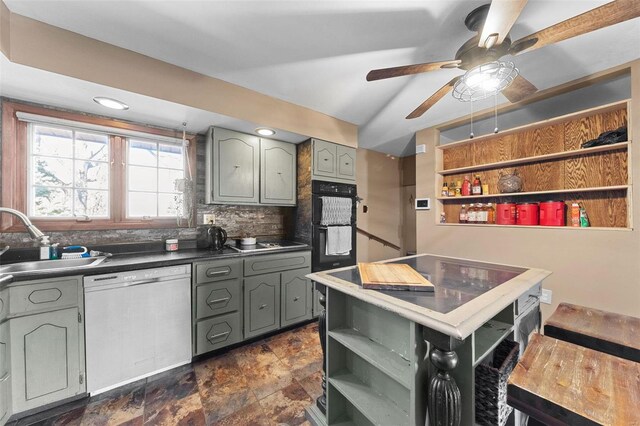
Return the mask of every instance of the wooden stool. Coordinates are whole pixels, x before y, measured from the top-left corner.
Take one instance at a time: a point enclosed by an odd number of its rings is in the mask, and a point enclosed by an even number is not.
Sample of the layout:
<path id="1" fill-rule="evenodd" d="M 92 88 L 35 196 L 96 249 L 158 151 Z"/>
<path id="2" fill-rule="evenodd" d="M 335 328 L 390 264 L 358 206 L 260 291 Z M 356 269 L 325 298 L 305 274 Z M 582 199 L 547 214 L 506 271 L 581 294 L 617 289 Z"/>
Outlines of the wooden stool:
<path id="1" fill-rule="evenodd" d="M 565 303 L 561 303 L 553 314 L 546 322 L 544 328 L 545 335 L 637 362 L 640 362 L 640 318 L 627 316 Z"/>
<path id="2" fill-rule="evenodd" d="M 640 425 L 640 364 L 536 333 L 532 337 L 525 352 L 509 377 L 507 391 L 507 404 L 548 425 Z"/>

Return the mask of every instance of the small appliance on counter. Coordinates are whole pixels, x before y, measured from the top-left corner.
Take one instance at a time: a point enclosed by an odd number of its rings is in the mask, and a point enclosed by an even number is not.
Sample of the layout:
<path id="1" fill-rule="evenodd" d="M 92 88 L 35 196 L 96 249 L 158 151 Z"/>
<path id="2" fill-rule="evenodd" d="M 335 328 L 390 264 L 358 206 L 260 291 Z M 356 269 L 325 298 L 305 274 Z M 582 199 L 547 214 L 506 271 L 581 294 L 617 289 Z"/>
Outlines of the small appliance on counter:
<path id="1" fill-rule="evenodd" d="M 209 242 L 209 248 L 212 250 L 221 250 L 224 246 L 227 240 L 227 232 L 222 228 L 218 226 L 211 225 L 207 230 Z"/>

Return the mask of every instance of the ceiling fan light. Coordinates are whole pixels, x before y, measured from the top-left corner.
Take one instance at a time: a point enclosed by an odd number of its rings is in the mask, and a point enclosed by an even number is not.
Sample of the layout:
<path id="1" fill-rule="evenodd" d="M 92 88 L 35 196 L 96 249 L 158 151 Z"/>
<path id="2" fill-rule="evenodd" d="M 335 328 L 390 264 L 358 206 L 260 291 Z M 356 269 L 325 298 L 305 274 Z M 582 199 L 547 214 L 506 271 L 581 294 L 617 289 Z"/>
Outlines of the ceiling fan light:
<path id="1" fill-rule="evenodd" d="M 518 75 L 519 71 L 512 62 L 500 61 L 496 61 L 479 65 L 469 70 L 455 83 L 452 94 L 454 98 L 464 102 L 480 100 L 493 95 L 509 86 Z"/>

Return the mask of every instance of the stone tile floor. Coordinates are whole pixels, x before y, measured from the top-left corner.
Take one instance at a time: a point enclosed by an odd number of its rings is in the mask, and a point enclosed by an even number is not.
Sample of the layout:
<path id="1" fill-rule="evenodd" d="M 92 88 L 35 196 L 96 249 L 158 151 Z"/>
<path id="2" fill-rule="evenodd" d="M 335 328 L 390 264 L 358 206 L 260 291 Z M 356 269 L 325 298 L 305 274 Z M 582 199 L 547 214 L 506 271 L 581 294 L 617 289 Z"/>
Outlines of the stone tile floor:
<path id="1" fill-rule="evenodd" d="M 317 321 L 254 343 L 131 384 L 103 394 L 70 403 L 33 416 L 9 423 L 13 426 L 30 425 L 199 425 L 305 425 L 304 408 L 311 404 L 321 393 L 321 349 L 319 341 Z"/>

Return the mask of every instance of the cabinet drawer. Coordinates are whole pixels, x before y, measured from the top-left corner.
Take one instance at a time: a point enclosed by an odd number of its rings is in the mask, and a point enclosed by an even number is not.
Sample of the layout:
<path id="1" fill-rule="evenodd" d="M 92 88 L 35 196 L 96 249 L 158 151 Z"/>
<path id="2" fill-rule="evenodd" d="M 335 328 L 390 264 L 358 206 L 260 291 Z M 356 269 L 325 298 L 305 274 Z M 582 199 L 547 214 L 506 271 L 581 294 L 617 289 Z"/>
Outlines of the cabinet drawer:
<path id="1" fill-rule="evenodd" d="M 541 295 L 541 283 L 537 284 L 528 291 L 520 296 L 517 300 L 514 307 L 515 311 L 515 318 L 517 318 L 527 311 L 531 306 L 539 302 Z"/>
<path id="2" fill-rule="evenodd" d="M 196 286 L 196 319 L 200 319 L 229 312 L 238 311 L 240 304 L 240 288 L 241 284 L 239 279 L 230 280 L 217 282 Z"/>
<path id="3" fill-rule="evenodd" d="M 194 355 L 199 355 L 217 349 L 242 341 L 242 330 L 239 312 L 234 313 L 228 314 L 205 320 L 200 321 L 196 323 L 196 346 Z"/>
<path id="4" fill-rule="evenodd" d="M 0 321 L 4 320 L 8 315 L 9 307 L 9 290 L 6 288 L 0 291 Z"/>
<path id="5" fill-rule="evenodd" d="M 200 263 L 196 263 L 195 266 L 196 284 L 226 280 L 234 278 L 239 278 L 241 275 L 241 268 L 242 264 L 240 259 L 234 259 L 232 260 L 220 260 Z"/>
<path id="6" fill-rule="evenodd" d="M 12 316 L 20 315 L 28 312 L 47 311 L 63 308 L 77 306 L 79 303 L 79 298 L 80 278 L 63 278 L 61 279 L 53 279 L 27 283 L 9 288 L 9 297 L 11 301 L 9 308 L 9 314 Z"/>
<path id="7" fill-rule="evenodd" d="M 262 274 L 273 272 L 310 267 L 311 263 L 311 253 L 308 251 L 302 251 L 300 252 L 288 253 L 269 255 L 258 256 L 249 259 L 245 259 L 244 264 L 244 275 L 247 276 Z"/>

